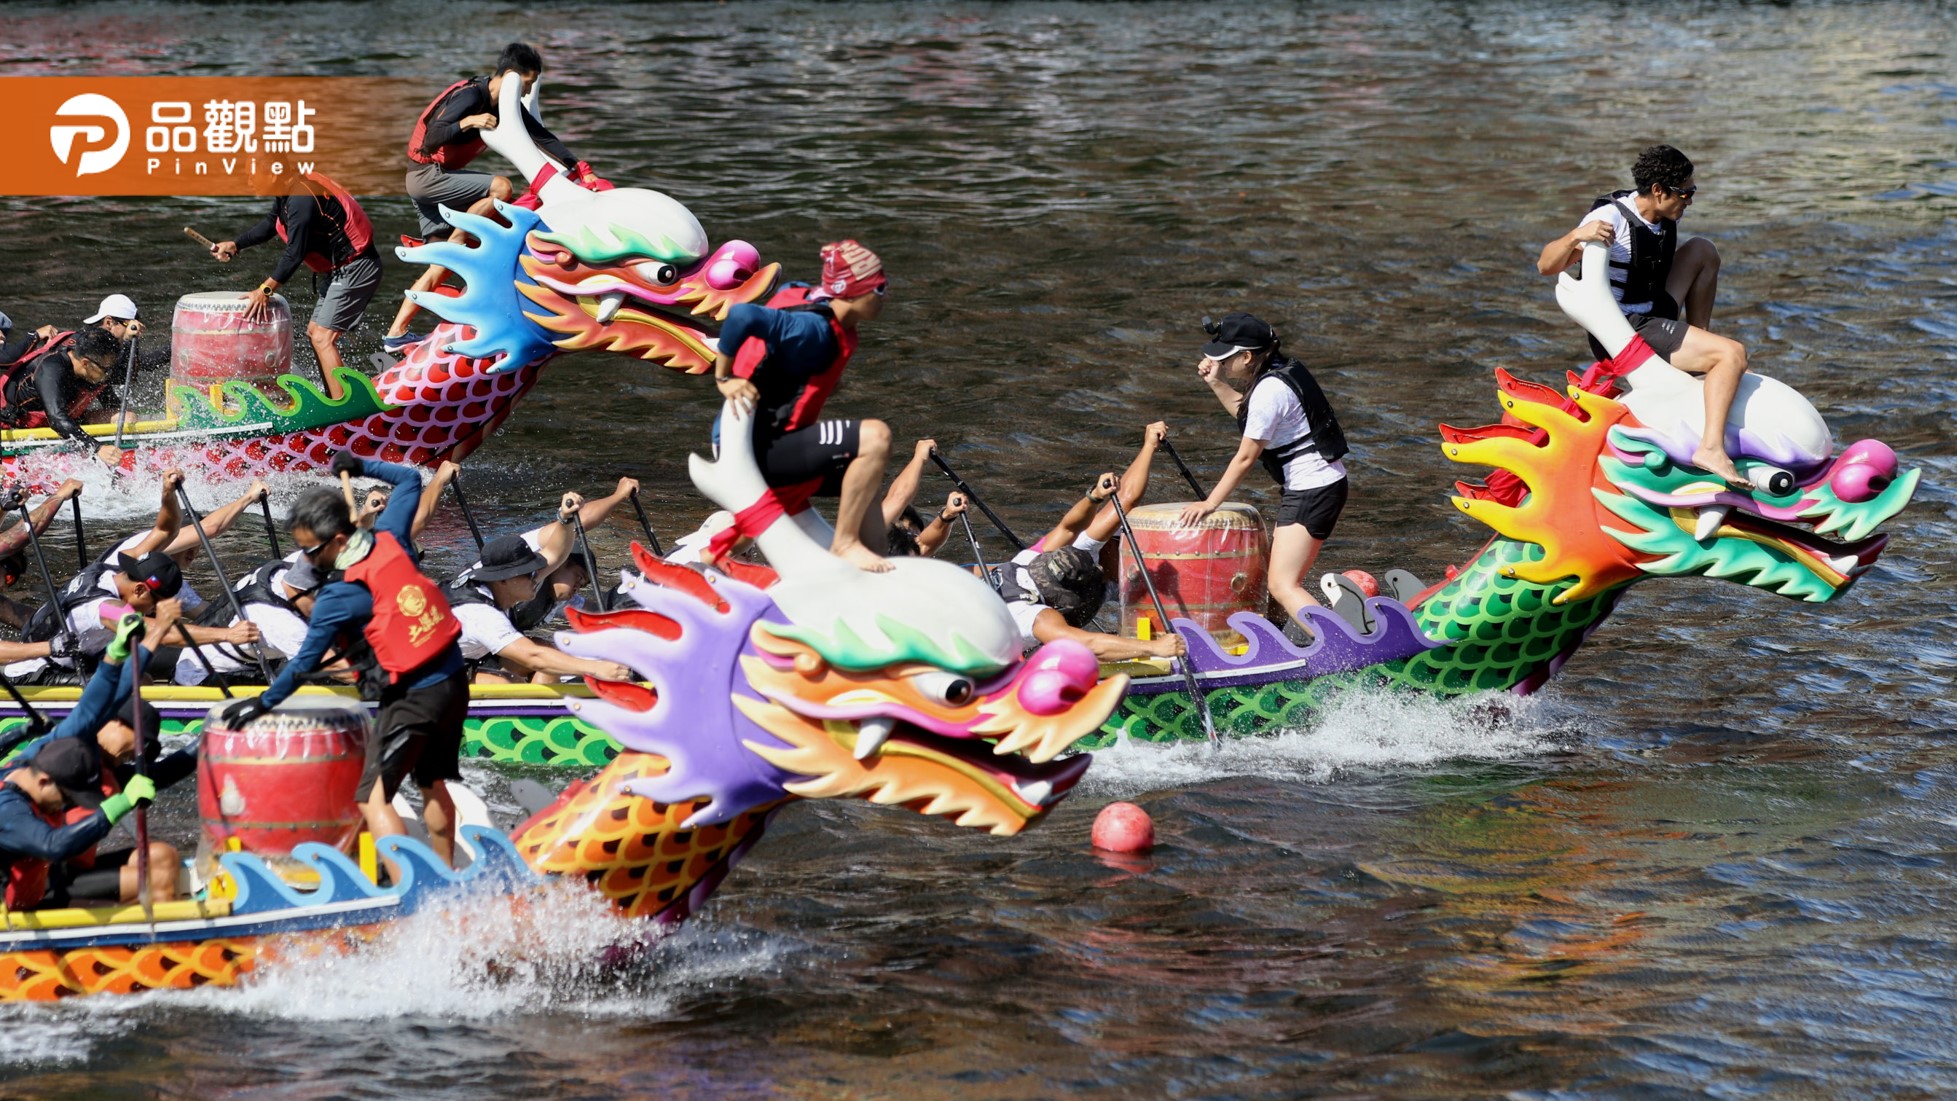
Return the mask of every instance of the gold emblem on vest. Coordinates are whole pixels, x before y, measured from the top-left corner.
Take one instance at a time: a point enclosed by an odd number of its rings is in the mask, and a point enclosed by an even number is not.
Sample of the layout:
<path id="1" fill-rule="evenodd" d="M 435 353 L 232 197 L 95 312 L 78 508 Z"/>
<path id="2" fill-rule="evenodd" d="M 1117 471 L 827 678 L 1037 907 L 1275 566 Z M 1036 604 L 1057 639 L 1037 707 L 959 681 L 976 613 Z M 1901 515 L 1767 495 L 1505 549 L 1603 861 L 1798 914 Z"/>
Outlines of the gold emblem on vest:
<path id="1" fill-rule="evenodd" d="M 413 621 L 409 624 L 408 637 L 410 646 L 419 646 L 443 624 L 445 618 L 442 613 L 431 607 L 420 586 L 411 584 L 403 587 L 397 593 L 396 599 L 397 607 L 404 616 Z"/>

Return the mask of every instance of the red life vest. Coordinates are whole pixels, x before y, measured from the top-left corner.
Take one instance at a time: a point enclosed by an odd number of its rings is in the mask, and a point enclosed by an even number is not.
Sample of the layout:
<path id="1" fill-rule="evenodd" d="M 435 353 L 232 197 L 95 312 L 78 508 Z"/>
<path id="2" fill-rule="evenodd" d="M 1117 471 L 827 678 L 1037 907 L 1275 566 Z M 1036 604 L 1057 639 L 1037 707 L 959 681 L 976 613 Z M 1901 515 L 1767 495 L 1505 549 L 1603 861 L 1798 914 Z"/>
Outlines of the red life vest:
<path id="1" fill-rule="evenodd" d="M 355 199 L 341 185 L 320 173 L 307 173 L 301 179 L 316 184 L 341 205 L 343 216 L 336 226 L 348 239 L 354 256 L 358 256 L 370 246 L 374 236 L 371 221 Z M 314 272 L 327 273 L 335 269 L 330 257 L 309 251 L 304 258 L 305 264 Z M 282 242 L 289 242 L 288 230 L 283 220 L 274 220 L 278 235 Z M 307 190 L 319 205 L 321 217 L 325 217 L 324 205 L 320 193 L 307 185 Z"/>
<path id="2" fill-rule="evenodd" d="M 461 628 L 439 586 L 425 577 L 392 534 L 382 531 L 374 536 L 373 548 L 366 557 L 343 573 L 346 580 L 364 585 L 372 595 L 373 613 L 362 632 L 391 684 L 436 659 L 461 636 Z"/>
<path id="3" fill-rule="evenodd" d="M 98 769 L 99 787 L 105 800 L 121 792 L 120 785 L 112 769 L 102 766 Z M 64 862 L 86 869 L 93 869 L 100 844 L 91 846 L 82 853 Z M 59 825 L 70 825 L 91 817 L 96 811 L 80 806 L 67 808 Z"/>
<path id="4" fill-rule="evenodd" d="M 46 427 L 49 421 L 46 411 L 40 408 L 26 409 L 20 408 L 28 402 L 38 400 L 38 390 L 33 388 L 31 375 L 36 361 L 47 354 L 60 350 L 73 339 L 77 331 L 62 331 L 51 339 L 32 347 L 18 360 L 0 371 L 0 424 L 12 429 L 28 429 Z M 93 406 L 108 384 L 107 380 L 100 384 L 83 386 L 69 402 L 66 412 L 69 419 L 78 422 Z M 24 385 L 30 388 L 24 393 L 19 388 Z"/>
<path id="5" fill-rule="evenodd" d="M 473 82 L 474 78 L 454 82 L 435 98 L 417 119 L 407 146 L 407 157 L 417 164 L 433 163 L 451 171 L 463 168 L 482 152 L 487 146 L 473 130 L 468 137 L 431 150 L 425 150 L 424 145 L 428 119 L 450 94 Z"/>
<path id="6" fill-rule="evenodd" d="M 771 297 L 766 306 L 775 309 L 805 307 L 822 311 L 837 341 L 837 355 L 827 368 L 806 380 L 789 405 L 774 407 L 775 430 L 783 434 L 815 424 L 827 399 L 838 388 L 843 373 L 858 344 L 858 334 L 843 327 L 824 305 L 807 306 L 808 286 L 785 287 Z M 736 352 L 731 371 L 735 377 L 750 379 L 767 356 L 767 344 L 758 337 L 749 337 Z"/>
<path id="7" fill-rule="evenodd" d="M 17 855 L 9 866 L 5 890 L 5 904 L 10 909 L 31 909 L 39 904 L 45 896 L 50 870 L 49 862 Z M 52 816 L 35 806 L 35 814 L 51 827 L 59 828 L 65 824 L 60 815 Z"/>

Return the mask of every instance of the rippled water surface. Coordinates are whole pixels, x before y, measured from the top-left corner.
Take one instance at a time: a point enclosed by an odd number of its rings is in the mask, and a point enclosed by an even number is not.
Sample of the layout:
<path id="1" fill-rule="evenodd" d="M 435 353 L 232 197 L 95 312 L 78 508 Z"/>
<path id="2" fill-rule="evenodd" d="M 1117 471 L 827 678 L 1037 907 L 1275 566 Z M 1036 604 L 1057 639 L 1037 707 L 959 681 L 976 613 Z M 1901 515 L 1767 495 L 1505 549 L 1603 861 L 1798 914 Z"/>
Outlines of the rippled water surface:
<path id="1" fill-rule="evenodd" d="M 1686 227 L 1714 238 L 1725 258 L 1717 327 L 1749 344 L 1756 367 L 1806 391 L 1844 439 L 1882 437 L 1926 476 L 1881 565 L 1843 600 L 1817 608 L 1709 579 L 1644 585 L 1546 693 L 1506 712 L 1364 698 L 1313 725 L 1209 752 L 1126 747 L 1098 758 L 1082 791 L 1030 835 L 1001 841 L 900 811 L 824 802 L 791 808 L 702 917 L 627 974 L 590 966 L 605 925 L 574 895 L 519 928 L 494 904 L 403 928 L 368 956 L 295 964 L 248 990 L 0 1011 L 0 1095 L 30 1097 L 1276 1098 L 1937 1097 L 1957 1092 L 1953 706 L 1953 367 L 1957 367 L 1957 9 L 1937 4 L 1338 3 L 1284 6 L 850 4 L 6 6 L 0 73 L 401 74 L 438 88 L 519 36 L 541 45 L 552 125 L 604 173 L 681 197 L 718 239 L 740 235 L 806 278 L 821 240 L 854 234 L 884 254 L 894 289 L 838 400 L 850 413 L 885 416 L 904 441 L 928 434 L 1020 529 L 1041 527 L 1097 471 L 1125 461 L 1147 420 L 1168 418 L 1190 460 L 1212 477 L 1233 447 L 1229 425 L 1191 373 L 1200 315 L 1247 307 L 1276 321 L 1332 393 L 1354 445 L 1354 498 L 1325 565 L 1434 574 L 1472 554 L 1483 533 L 1454 511 L 1433 425 L 1493 420 L 1492 368 L 1553 382 L 1583 354 L 1532 262 L 1654 140 L 1688 150 L 1702 188 Z M 606 356 L 559 359 L 468 471 L 486 527 L 534 523 L 561 488 L 599 489 L 617 472 L 646 478 L 662 529 L 681 531 L 707 510 L 680 480 L 713 408 L 706 386 Z M 103 292 L 127 289 L 157 318 L 179 293 L 246 282 L 185 246 L 178 227 L 243 228 L 254 209 L 230 200 L 0 200 L 0 308 L 27 323 L 80 318 Z M 1150 808 L 1164 842 L 1150 858 L 1113 864 L 1086 846 L 1092 813 L 1117 796 Z M 93 540 L 142 526 L 153 488 L 92 480 Z M 430 536 L 439 563 L 459 565 L 467 531 L 447 514 Z M 413 227 L 405 199 L 368 203 L 385 235 Z M 630 532 L 597 535 L 614 564 Z"/>

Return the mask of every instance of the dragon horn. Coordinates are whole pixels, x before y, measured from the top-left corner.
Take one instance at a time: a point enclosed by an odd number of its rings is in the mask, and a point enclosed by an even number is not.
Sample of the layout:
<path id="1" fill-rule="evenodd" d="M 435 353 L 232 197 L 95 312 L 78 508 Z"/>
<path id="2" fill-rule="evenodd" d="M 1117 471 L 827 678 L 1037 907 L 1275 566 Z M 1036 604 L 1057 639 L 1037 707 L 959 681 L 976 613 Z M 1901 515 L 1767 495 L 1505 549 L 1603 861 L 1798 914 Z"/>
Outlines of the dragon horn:
<path id="1" fill-rule="evenodd" d="M 1635 334 L 1612 296 L 1608 275 L 1608 247 L 1600 243 L 1590 242 L 1582 246 L 1581 279 L 1573 277 L 1567 270 L 1558 276 L 1556 299 L 1566 315 L 1592 335 L 1611 357 L 1616 357 L 1630 344 Z M 1648 391 L 1681 389 L 1693 385 L 1691 377 L 1678 370 L 1662 357 L 1655 354 L 1621 378 L 1627 389 Z"/>
<path id="2" fill-rule="evenodd" d="M 697 489 L 707 498 L 738 517 L 760 502 L 770 491 L 754 459 L 752 443 L 753 413 L 742 414 L 731 400 L 723 405 L 717 460 L 709 461 L 696 454 L 689 455 L 689 473 Z M 753 536 L 765 556 L 784 579 L 823 570 L 855 572 L 832 554 L 802 522 L 802 517 L 814 517 L 814 509 L 806 509 L 796 516 L 776 515 L 764 530 Z"/>
<path id="3" fill-rule="evenodd" d="M 524 108 L 530 115 L 541 123 L 542 119 L 540 98 L 541 82 L 541 75 L 533 83 L 530 91 L 522 97 L 521 101 Z"/>
<path id="4" fill-rule="evenodd" d="M 504 74 L 499 100 L 499 123 L 495 128 L 476 131 L 487 146 L 517 167 L 528 181 L 534 182 L 547 165 L 554 164 L 535 143 L 522 120 L 523 101 L 519 74 L 509 71 Z M 589 195 L 588 191 L 574 183 L 565 172 L 570 166 L 554 165 L 557 170 L 537 191 L 543 204 Z M 580 196 L 571 196 L 571 191 L 577 191 Z"/>

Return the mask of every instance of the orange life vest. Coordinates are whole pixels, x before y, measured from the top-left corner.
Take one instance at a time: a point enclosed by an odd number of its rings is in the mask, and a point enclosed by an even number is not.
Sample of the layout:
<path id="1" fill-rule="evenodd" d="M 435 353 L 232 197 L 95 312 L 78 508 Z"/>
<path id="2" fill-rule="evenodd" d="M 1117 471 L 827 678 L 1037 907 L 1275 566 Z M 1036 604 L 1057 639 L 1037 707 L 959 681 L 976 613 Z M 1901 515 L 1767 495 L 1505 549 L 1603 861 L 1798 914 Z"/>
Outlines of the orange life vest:
<path id="1" fill-rule="evenodd" d="M 40 903 L 45 896 L 50 870 L 48 861 L 23 857 L 15 857 L 9 867 L 5 891 L 5 904 L 10 909 L 31 909 Z M 36 807 L 34 812 L 52 827 L 59 828 L 65 824 L 59 815 L 52 816 Z"/>
<path id="2" fill-rule="evenodd" d="M 362 632 L 391 684 L 436 659 L 461 636 L 461 628 L 439 586 L 425 576 L 391 533 L 376 533 L 372 549 L 366 557 L 345 571 L 344 577 L 369 589 L 374 611 Z"/>
<path id="3" fill-rule="evenodd" d="M 484 141 L 472 131 L 470 137 L 430 150 L 423 149 L 428 119 L 450 94 L 473 82 L 474 77 L 453 83 L 435 98 L 417 119 L 407 146 L 407 157 L 417 164 L 434 163 L 450 171 L 462 169 L 486 148 Z"/>
<path id="4" fill-rule="evenodd" d="M 301 179 L 316 184 L 341 205 L 343 216 L 336 226 L 348 239 L 354 256 L 361 255 L 370 245 L 374 236 L 371 221 L 359 204 L 341 185 L 321 173 L 307 173 Z M 334 268 L 331 258 L 315 252 L 308 252 L 303 260 L 311 270 L 321 273 L 331 272 Z M 289 242 L 288 230 L 283 221 L 274 219 L 278 235 L 282 242 Z M 320 215 L 325 218 L 324 205 L 318 192 L 308 185 L 307 190 L 320 206 Z"/>
<path id="5" fill-rule="evenodd" d="M 98 771 L 100 794 L 106 799 L 120 793 L 120 784 L 113 770 L 108 767 L 99 767 Z M 93 816 L 95 810 L 75 805 L 65 810 L 61 826 L 71 825 Z M 100 844 L 91 846 L 83 852 L 65 862 L 86 869 L 93 869 Z"/>

